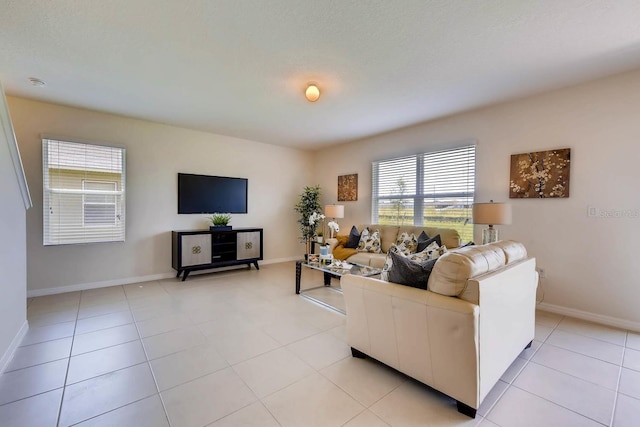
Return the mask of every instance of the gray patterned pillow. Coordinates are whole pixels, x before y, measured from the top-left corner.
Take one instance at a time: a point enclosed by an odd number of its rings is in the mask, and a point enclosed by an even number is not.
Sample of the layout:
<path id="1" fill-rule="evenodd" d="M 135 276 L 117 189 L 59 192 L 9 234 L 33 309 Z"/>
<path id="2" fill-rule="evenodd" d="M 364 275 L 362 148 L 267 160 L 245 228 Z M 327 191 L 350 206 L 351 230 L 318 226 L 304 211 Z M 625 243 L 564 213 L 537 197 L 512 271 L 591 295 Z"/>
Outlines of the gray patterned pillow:
<path id="1" fill-rule="evenodd" d="M 415 253 L 418 246 L 418 240 L 415 234 L 410 234 L 406 232 L 401 233 L 396 242 L 396 245 L 401 252 L 406 255 L 410 254 Z"/>
<path id="2" fill-rule="evenodd" d="M 361 234 L 359 244 L 357 249 L 359 252 L 382 253 L 381 246 L 380 236 L 379 230 L 376 230 L 371 234 L 368 229 L 364 229 Z"/>
<path id="3" fill-rule="evenodd" d="M 413 261 L 402 255 L 394 252 L 389 252 L 392 261 L 392 265 L 388 272 L 388 281 L 399 284 L 426 290 L 429 277 L 437 259 L 433 259 L 422 261 Z"/>

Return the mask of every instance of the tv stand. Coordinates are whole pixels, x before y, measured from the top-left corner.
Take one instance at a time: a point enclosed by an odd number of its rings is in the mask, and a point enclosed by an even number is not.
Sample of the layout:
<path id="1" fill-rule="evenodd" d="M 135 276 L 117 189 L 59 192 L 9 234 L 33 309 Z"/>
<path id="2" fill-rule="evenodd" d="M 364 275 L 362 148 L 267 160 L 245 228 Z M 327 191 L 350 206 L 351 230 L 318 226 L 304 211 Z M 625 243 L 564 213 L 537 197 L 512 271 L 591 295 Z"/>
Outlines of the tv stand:
<path id="1" fill-rule="evenodd" d="M 263 259 L 263 228 L 238 228 L 230 230 L 206 230 L 172 231 L 172 266 L 177 272 L 176 278 L 182 276 L 182 281 L 185 281 L 191 271 L 210 269 L 229 266 L 246 264 L 250 269 L 253 264 L 259 271 L 258 261 Z"/>

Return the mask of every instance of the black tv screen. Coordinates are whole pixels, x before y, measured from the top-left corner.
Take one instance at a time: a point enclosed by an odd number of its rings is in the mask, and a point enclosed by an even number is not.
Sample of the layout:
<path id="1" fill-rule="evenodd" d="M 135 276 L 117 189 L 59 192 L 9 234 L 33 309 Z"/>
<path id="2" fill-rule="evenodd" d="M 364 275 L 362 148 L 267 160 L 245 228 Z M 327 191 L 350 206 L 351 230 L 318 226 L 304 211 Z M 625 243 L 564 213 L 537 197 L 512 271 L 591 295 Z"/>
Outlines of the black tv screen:
<path id="1" fill-rule="evenodd" d="M 178 214 L 227 213 L 247 213 L 247 208 L 248 180 L 243 178 L 239 178 L 212 176 L 178 173 Z"/>

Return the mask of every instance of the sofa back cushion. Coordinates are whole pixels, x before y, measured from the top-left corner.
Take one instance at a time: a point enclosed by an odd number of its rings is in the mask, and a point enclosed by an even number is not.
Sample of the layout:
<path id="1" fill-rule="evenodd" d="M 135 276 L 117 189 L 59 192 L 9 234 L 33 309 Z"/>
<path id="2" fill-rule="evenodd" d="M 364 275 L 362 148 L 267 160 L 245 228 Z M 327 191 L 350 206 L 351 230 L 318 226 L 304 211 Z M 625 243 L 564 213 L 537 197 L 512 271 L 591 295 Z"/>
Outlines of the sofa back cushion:
<path id="1" fill-rule="evenodd" d="M 431 237 L 433 237 L 439 234 L 441 238 L 442 245 L 446 246 L 449 249 L 460 247 L 460 236 L 457 230 L 444 228 L 428 227 L 400 226 L 375 224 L 362 224 L 357 227 L 360 232 L 367 227 L 371 231 L 380 230 L 381 248 L 384 253 L 388 252 L 390 246 L 396 244 L 398 238 L 404 231 L 417 237 L 424 231 Z"/>
<path id="2" fill-rule="evenodd" d="M 436 263 L 429 278 L 428 289 L 439 294 L 450 296 L 461 296 L 467 288 L 468 280 L 499 269 L 509 264 L 525 259 L 527 255 L 526 249 L 522 243 L 511 241 L 501 241 L 487 245 L 469 246 L 457 249 L 442 255 Z"/>

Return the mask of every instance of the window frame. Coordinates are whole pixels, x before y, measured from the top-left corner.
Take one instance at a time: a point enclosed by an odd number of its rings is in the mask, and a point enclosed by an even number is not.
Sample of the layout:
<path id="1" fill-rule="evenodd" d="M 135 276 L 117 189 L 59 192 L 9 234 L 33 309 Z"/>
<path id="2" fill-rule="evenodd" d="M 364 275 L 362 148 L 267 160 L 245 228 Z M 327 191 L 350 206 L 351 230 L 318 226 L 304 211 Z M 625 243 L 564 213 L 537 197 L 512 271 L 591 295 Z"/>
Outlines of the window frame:
<path id="1" fill-rule="evenodd" d="M 429 204 L 428 200 L 434 200 L 450 198 L 466 199 L 462 209 L 468 209 L 468 219 L 460 226 L 463 227 L 471 221 L 471 208 L 475 198 L 476 166 L 477 151 L 475 142 L 468 142 L 455 147 L 374 161 L 372 163 L 372 207 L 371 220 L 373 224 L 378 224 L 380 220 L 380 202 L 386 200 L 411 200 L 413 213 L 413 224 L 397 223 L 401 226 L 433 226 L 425 216 L 426 211 L 425 207 Z M 466 191 L 462 192 L 453 190 L 428 192 L 424 187 L 425 183 L 425 174 L 434 173 L 434 167 L 425 167 L 425 158 L 441 156 L 449 154 L 456 156 L 456 152 L 460 153 L 459 167 L 455 168 L 448 168 L 447 172 L 451 174 L 456 173 L 461 174 L 466 170 L 467 176 Z M 410 179 L 410 184 L 416 187 L 414 192 L 412 187 L 410 194 L 395 195 L 391 194 L 380 195 L 380 191 L 388 191 L 394 177 L 385 182 L 380 182 L 380 175 L 388 172 L 380 170 L 381 166 L 390 170 L 396 163 L 400 169 L 403 161 L 415 162 L 415 165 L 404 166 L 404 170 L 413 174 Z M 433 206 L 438 206 L 438 202 L 431 202 Z M 470 234 L 473 236 L 473 227 Z"/>
<path id="2" fill-rule="evenodd" d="M 95 144 L 43 137 L 42 141 L 43 175 L 43 246 L 112 242 L 124 242 L 126 233 L 125 215 L 126 161 L 126 150 L 121 147 Z M 85 218 L 85 206 L 97 204 L 88 202 L 86 196 L 92 194 L 112 195 L 115 203 L 106 203 L 114 207 L 114 224 L 87 224 Z M 114 185 L 114 190 L 95 190 L 86 188 L 86 182 L 109 183 Z"/>

